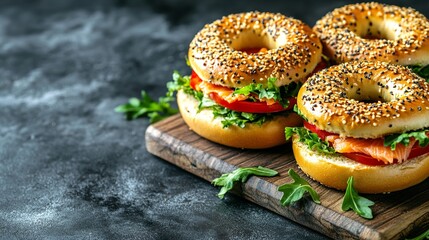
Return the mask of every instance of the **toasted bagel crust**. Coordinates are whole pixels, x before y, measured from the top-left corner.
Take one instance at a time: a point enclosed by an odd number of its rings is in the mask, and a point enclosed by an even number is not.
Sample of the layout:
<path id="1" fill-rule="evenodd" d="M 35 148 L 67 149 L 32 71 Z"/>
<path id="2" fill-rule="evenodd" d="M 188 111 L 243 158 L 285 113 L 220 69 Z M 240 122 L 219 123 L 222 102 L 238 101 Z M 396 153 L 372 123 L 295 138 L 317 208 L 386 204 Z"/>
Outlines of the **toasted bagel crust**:
<path id="1" fill-rule="evenodd" d="M 411 8 L 400 7 L 392 5 L 387 5 L 373 2 L 371 3 L 360 3 L 347 5 L 333 10 L 318 21 L 313 28 L 320 38 L 324 46 L 325 54 L 338 63 L 346 62 L 355 60 L 382 61 L 404 65 L 429 65 L 429 21 L 424 15 Z"/>
<path id="2" fill-rule="evenodd" d="M 189 62 L 192 68 L 202 80 L 218 85 L 234 88 L 239 88 L 254 83 L 259 83 L 266 87 L 269 77 L 277 77 L 276 86 L 283 86 L 295 81 L 303 81 L 307 75 L 313 71 L 321 59 L 322 47 L 319 39 L 309 26 L 299 20 L 287 17 L 281 14 L 253 12 L 232 14 L 205 26 L 194 38 L 190 44 L 188 56 Z M 260 48 L 262 47 L 268 48 L 267 52 L 262 52 L 250 54 L 240 50 L 251 48 Z"/>
<path id="3" fill-rule="evenodd" d="M 192 96 L 187 94 L 180 90 L 177 94 L 177 101 L 179 108 L 182 117 L 189 127 L 192 130 L 199 135 L 214 142 L 228 146 L 238 148 L 259 149 L 272 147 L 286 143 L 284 135 L 284 128 L 288 126 L 292 127 L 302 125 L 302 119 L 296 114 L 292 112 L 287 116 L 277 116 L 273 119 L 266 122 L 260 126 L 256 124 L 246 124 L 245 128 L 241 128 L 233 125 L 227 128 L 223 128 L 221 121 L 223 121 L 221 117 L 214 118 L 213 112 L 208 109 L 203 109 L 198 112 L 198 101 Z"/>
<path id="4" fill-rule="evenodd" d="M 331 155 L 319 153 L 311 150 L 303 143 L 299 141 L 299 136 L 294 135 L 292 145 L 295 158 L 297 163 L 304 173 L 305 173 L 311 178 L 319 182 L 323 185 L 340 190 L 345 190 L 347 185 L 347 179 L 352 175 L 354 179 L 354 188 L 360 193 L 385 193 L 397 191 L 411 187 L 425 180 L 429 175 L 429 155 L 427 154 L 408 160 L 400 164 L 392 164 L 384 166 L 372 166 L 364 165 L 340 155 Z"/>
<path id="5" fill-rule="evenodd" d="M 322 130 L 338 134 L 343 137 L 366 138 L 378 138 L 388 134 L 399 133 L 429 127 L 429 84 L 422 78 L 413 73 L 407 67 L 381 62 L 363 62 L 349 62 L 330 67 L 315 74 L 304 83 L 298 94 L 297 101 L 297 107 L 308 121 Z"/>

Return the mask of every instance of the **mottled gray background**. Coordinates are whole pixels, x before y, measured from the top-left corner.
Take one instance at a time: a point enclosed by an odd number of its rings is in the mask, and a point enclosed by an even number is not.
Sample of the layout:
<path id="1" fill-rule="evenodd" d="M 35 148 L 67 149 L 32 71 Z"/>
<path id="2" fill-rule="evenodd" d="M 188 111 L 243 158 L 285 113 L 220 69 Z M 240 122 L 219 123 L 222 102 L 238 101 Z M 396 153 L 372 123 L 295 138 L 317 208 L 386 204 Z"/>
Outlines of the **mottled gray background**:
<path id="1" fill-rule="evenodd" d="M 114 107 L 127 101 L 128 97 L 137 96 L 143 88 L 156 98 L 165 94 L 165 83 L 170 80 L 173 69 L 188 74 L 185 58 L 189 42 L 203 25 L 227 14 L 252 10 L 279 12 L 298 18 L 311 25 L 325 13 L 349 1 L 265 1 L 261 0 L 243 1 L 193 1 L 189 0 L 125 1 L 48 0 L 30 1 L 11 0 L 0 3 L 0 239 L 249 239 L 326 239 L 321 235 L 230 194 L 223 201 L 215 197 L 218 189 L 206 182 L 148 153 L 145 148 L 144 133 L 149 123 L 147 118 L 129 122 L 113 111 Z M 426 1 L 391 1 L 391 3 L 412 5 L 427 15 L 429 11 Z"/>

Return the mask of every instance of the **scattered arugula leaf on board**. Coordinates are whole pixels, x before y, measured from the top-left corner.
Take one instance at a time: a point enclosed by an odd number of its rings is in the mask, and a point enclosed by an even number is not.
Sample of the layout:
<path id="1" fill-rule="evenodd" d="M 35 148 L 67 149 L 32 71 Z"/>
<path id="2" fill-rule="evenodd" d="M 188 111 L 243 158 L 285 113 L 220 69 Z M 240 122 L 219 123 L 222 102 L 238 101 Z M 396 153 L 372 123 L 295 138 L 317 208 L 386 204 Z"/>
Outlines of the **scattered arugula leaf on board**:
<path id="1" fill-rule="evenodd" d="M 217 196 L 222 199 L 223 199 L 225 194 L 230 190 L 233 188 L 235 182 L 241 181 L 242 182 L 246 182 L 249 176 L 252 175 L 261 176 L 265 176 L 269 177 L 274 176 L 278 174 L 278 172 L 274 170 L 260 166 L 256 167 L 252 167 L 238 168 L 232 172 L 223 174 L 219 177 L 214 179 L 211 183 L 215 186 L 221 186 L 220 192 L 219 192 Z"/>
<path id="2" fill-rule="evenodd" d="M 404 240 L 420 240 L 429 239 L 429 228 L 428 230 L 424 232 L 420 235 L 416 237 L 411 239 L 407 238 Z"/>
<path id="3" fill-rule="evenodd" d="M 415 138 L 418 142 L 420 146 L 420 147 L 424 147 L 428 145 L 429 143 L 429 137 L 426 135 L 429 130 L 425 129 L 425 130 L 410 132 L 399 134 L 393 134 L 389 135 L 384 138 L 384 146 L 390 146 L 392 150 L 395 150 L 398 143 L 402 143 L 403 145 L 407 146 L 410 144 L 410 140 L 411 138 Z"/>
<path id="4" fill-rule="evenodd" d="M 120 105 L 115 108 L 116 112 L 124 113 L 127 119 L 128 120 L 132 120 L 141 117 L 149 117 L 151 122 L 151 123 L 155 122 L 172 115 L 178 112 L 177 109 L 173 108 L 170 103 L 174 99 L 170 96 L 160 97 L 158 102 L 153 100 L 145 91 L 141 91 L 141 98 L 130 98 L 127 104 Z"/>
<path id="5" fill-rule="evenodd" d="M 354 177 L 350 176 L 347 181 L 347 186 L 345 194 L 343 199 L 342 208 L 343 211 L 347 211 L 351 209 L 360 216 L 367 219 L 371 219 L 373 218 L 372 211 L 370 207 L 370 206 L 374 205 L 374 202 L 366 198 L 359 196 L 357 191 L 354 189 L 353 184 L 353 178 Z"/>
<path id="6" fill-rule="evenodd" d="M 285 130 L 285 136 L 286 140 L 290 139 L 293 135 L 294 134 L 298 134 L 299 138 L 299 141 L 302 142 L 310 148 L 308 149 L 314 150 L 321 153 L 331 154 L 335 154 L 335 149 L 330 146 L 329 143 L 319 138 L 317 134 L 313 133 L 305 128 L 303 127 L 286 127 Z"/>
<path id="7" fill-rule="evenodd" d="M 291 168 L 288 172 L 289 176 L 295 181 L 293 183 L 289 183 L 282 185 L 278 187 L 278 191 L 283 192 L 283 195 L 280 201 L 282 205 L 287 206 L 294 202 L 295 202 L 301 199 L 307 191 L 309 193 L 311 197 L 314 202 L 320 204 L 320 198 L 316 191 L 315 191 L 307 181 L 302 178 L 292 169 Z"/>

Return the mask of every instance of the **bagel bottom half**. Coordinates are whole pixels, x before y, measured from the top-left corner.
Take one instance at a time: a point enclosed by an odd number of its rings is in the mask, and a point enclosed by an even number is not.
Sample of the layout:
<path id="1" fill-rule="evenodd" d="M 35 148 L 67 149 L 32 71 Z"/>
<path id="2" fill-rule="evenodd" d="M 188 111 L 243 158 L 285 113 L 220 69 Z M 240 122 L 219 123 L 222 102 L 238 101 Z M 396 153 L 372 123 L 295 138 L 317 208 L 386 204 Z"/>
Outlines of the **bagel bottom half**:
<path id="1" fill-rule="evenodd" d="M 218 117 L 214 118 L 213 112 L 209 109 L 198 110 L 198 101 L 192 96 L 187 94 L 180 90 L 177 94 L 177 103 L 182 117 L 191 130 L 203 137 L 214 142 L 224 145 L 237 148 L 258 149 L 268 148 L 280 145 L 286 143 L 284 132 L 285 127 L 302 126 L 302 120 L 296 113 L 292 112 L 286 116 L 285 115 L 277 116 L 261 125 L 255 124 L 246 124 L 245 129 L 234 125 L 224 128 L 222 124 L 222 118 Z"/>
<path id="2" fill-rule="evenodd" d="M 408 160 L 400 164 L 393 164 L 382 166 L 371 166 L 359 163 L 339 154 L 335 155 L 324 154 L 311 150 L 303 143 L 299 141 L 299 136 L 294 135 L 292 142 L 293 152 L 297 163 L 303 172 L 313 179 L 319 182 L 323 185 L 340 190 L 345 190 L 347 185 L 347 180 L 352 175 L 354 179 L 354 188 L 360 193 L 387 193 L 402 190 L 417 184 L 425 180 L 429 175 L 429 154 L 422 155 L 418 157 Z"/>

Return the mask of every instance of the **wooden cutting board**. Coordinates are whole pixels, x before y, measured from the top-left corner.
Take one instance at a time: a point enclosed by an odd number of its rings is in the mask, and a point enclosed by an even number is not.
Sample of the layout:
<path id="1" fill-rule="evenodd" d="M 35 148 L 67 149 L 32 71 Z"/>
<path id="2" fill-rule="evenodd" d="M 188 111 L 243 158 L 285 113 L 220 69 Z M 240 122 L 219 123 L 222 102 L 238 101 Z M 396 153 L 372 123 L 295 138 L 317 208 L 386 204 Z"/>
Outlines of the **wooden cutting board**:
<path id="1" fill-rule="evenodd" d="M 190 130 L 178 114 L 148 127 L 146 133 L 146 147 L 149 152 L 176 165 L 181 168 L 210 182 L 215 178 L 238 167 L 263 166 L 279 171 L 279 175 L 271 178 L 253 176 L 245 183 L 238 186 L 234 192 L 248 200 L 290 219 L 335 239 L 402 239 L 415 236 L 429 228 L 429 180 L 409 189 L 389 194 L 363 195 L 376 203 L 372 208 L 374 217 L 371 221 L 360 217 L 351 211 L 343 212 L 341 208 L 343 192 L 327 188 L 306 177 L 306 179 L 320 195 L 321 204 L 314 204 L 309 196 L 287 207 L 280 205 L 282 193 L 277 190 L 278 186 L 293 181 L 287 173 L 292 167 L 301 177 L 306 176 L 296 165 L 290 145 L 287 144 L 283 146 L 265 150 L 247 150 L 230 148 L 205 140 Z"/>

